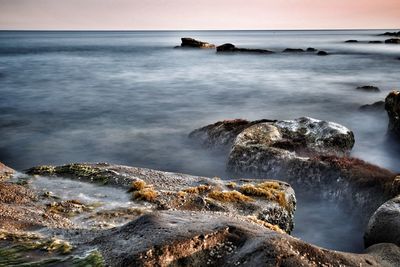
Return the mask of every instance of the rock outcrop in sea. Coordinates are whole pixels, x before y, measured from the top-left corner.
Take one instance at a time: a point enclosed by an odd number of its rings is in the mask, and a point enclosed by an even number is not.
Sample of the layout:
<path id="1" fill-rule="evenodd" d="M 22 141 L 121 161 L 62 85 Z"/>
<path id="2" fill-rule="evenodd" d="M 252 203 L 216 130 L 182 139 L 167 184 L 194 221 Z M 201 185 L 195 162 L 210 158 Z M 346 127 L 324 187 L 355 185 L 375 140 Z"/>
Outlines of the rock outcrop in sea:
<path id="1" fill-rule="evenodd" d="M 224 52 L 236 52 L 253 53 L 268 54 L 275 53 L 269 50 L 263 49 L 244 48 L 239 48 L 234 45 L 230 43 L 226 43 L 226 44 L 221 45 L 216 48 L 217 52 L 221 53 Z"/>
<path id="2" fill-rule="evenodd" d="M 400 92 L 398 91 L 391 91 L 393 92 L 389 93 L 385 100 L 385 108 L 388 114 L 389 119 L 389 123 L 388 128 L 389 132 L 393 134 L 398 137 L 400 137 Z"/>
<path id="3" fill-rule="evenodd" d="M 197 40 L 192 38 L 184 37 L 185 38 L 181 38 L 181 45 L 177 47 L 190 48 L 215 48 L 215 45 L 210 43 Z"/>

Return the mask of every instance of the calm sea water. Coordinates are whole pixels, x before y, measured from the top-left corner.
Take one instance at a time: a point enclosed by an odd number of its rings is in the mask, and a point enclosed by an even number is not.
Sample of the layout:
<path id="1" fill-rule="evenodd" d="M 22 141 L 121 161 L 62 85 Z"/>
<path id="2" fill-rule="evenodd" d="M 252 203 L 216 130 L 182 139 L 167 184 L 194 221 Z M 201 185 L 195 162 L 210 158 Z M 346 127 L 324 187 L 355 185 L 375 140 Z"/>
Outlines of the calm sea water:
<path id="1" fill-rule="evenodd" d="M 187 134 L 194 129 L 219 120 L 232 118 L 259 119 L 289 119 L 306 116 L 338 122 L 355 131 L 356 140 L 353 155 L 395 171 L 400 171 L 399 148 L 386 140 L 387 117 L 386 112 L 364 113 L 358 111 L 359 106 L 381 100 L 394 88 L 399 88 L 400 46 L 362 43 L 351 44 L 343 42 L 349 39 L 368 40 L 385 40 L 376 35 L 384 31 L 203 31 L 199 32 L 0 32 L 0 161 L 20 170 L 39 164 L 61 164 L 69 162 L 108 162 L 209 176 L 225 176 L 225 155 L 196 148 L 187 140 Z M 359 250 L 361 228 L 354 242 L 340 242 L 340 233 L 346 237 L 355 230 L 339 229 L 337 235 L 325 232 L 328 222 L 319 209 L 312 209 L 318 216 L 307 216 L 312 206 L 305 204 L 299 210 L 297 235 L 322 246 L 346 250 Z M 266 48 L 277 52 L 287 48 L 301 48 L 314 47 L 333 54 L 322 58 L 311 54 L 289 54 L 257 55 L 245 54 L 221 55 L 212 50 L 173 49 L 185 35 L 218 44 L 230 42 L 242 47 Z M 363 85 L 374 85 L 382 89 L 380 93 L 360 92 L 354 88 Z M 336 211 L 337 216 L 330 221 L 340 221 L 346 216 Z M 303 225 L 314 225 L 312 231 Z M 299 195 L 299 206 L 303 199 Z"/>

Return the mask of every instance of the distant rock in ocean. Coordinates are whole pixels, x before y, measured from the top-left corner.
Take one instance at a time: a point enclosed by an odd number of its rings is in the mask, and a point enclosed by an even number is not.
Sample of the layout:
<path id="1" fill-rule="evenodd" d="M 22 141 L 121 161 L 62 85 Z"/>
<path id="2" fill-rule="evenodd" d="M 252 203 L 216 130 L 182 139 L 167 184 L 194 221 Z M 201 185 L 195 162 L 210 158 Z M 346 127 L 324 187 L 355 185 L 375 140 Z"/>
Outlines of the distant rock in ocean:
<path id="1" fill-rule="evenodd" d="M 400 38 L 393 38 L 385 40 L 385 43 L 390 44 L 400 44 Z"/>
<path id="2" fill-rule="evenodd" d="M 360 90 L 367 92 L 380 92 L 380 89 L 378 87 L 369 85 L 365 85 L 367 86 L 360 86 L 355 89 Z"/>
<path id="3" fill-rule="evenodd" d="M 291 48 L 287 48 L 283 50 L 283 53 L 299 53 L 306 52 L 302 49 L 295 49 Z"/>
<path id="4" fill-rule="evenodd" d="M 310 47 L 306 49 L 306 52 L 315 52 L 318 50 L 312 47 Z"/>
<path id="5" fill-rule="evenodd" d="M 344 42 L 346 43 L 358 43 L 358 40 L 348 40 L 346 41 Z"/>
<path id="6" fill-rule="evenodd" d="M 242 48 L 239 48 L 234 45 L 230 43 L 227 43 L 217 47 L 217 52 L 242 52 L 253 53 L 270 54 L 275 52 L 269 50 L 263 49 Z"/>
<path id="7" fill-rule="evenodd" d="M 393 36 L 400 37 L 400 31 L 396 32 L 386 32 L 380 35 L 383 36 Z"/>
<path id="8" fill-rule="evenodd" d="M 384 101 L 378 101 L 372 104 L 366 104 L 359 107 L 360 111 L 384 111 L 385 103 Z"/>
<path id="9" fill-rule="evenodd" d="M 371 44 L 375 44 L 384 43 L 382 41 L 372 40 L 374 41 L 372 41 L 367 42 Z"/>
<path id="10" fill-rule="evenodd" d="M 191 38 L 181 38 L 182 44 L 181 42 L 181 46 L 177 46 L 176 48 L 182 47 L 187 48 L 215 48 L 215 45 L 210 43 L 201 41 Z"/>
<path id="11" fill-rule="evenodd" d="M 322 50 L 318 52 L 317 55 L 320 56 L 325 56 L 329 55 L 326 51 L 322 51 Z"/>

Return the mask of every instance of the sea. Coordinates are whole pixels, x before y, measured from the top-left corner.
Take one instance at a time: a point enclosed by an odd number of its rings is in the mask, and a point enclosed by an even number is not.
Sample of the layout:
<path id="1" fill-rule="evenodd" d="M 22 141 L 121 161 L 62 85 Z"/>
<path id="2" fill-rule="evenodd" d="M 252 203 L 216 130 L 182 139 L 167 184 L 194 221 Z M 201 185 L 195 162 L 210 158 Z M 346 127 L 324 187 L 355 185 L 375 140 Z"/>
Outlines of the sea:
<path id="1" fill-rule="evenodd" d="M 373 44 L 368 41 L 383 41 L 390 37 L 378 35 L 389 30 L 336 30 L 314 31 L 0 31 L 0 161 L 18 170 L 42 164 L 63 164 L 73 162 L 105 162 L 213 177 L 230 178 L 225 169 L 227 157 L 226 151 L 200 149 L 187 136 L 192 130 L 220 120 L 240 118 L 249 120 L 268 119 L 292 119 L 304 116 L 340 123 L 352 130 L 356 141 L 351 155 L 396 172 L 400 171 L 400 147 L 387 135 L 388 118 L 384 108 L 368 112 L 359 110 L 360 106 L 383 100 L 391 90 L 400 89 L 400 45 L 380 43 Z M 362 251 L 362 228 L 334 203 L 323 200 L 310 200 L 302 197 L 301 188 L 296 188 L 298 202 L 294 236 L 326 248 L 353 252 Z M 190 37 L 218 45 L 232 43 L 239 47 L 268 49 L 277 53 L 271 54 L 219 54 L 213 49 L 174 49 L 183 37 Z M 298 48 L 305 49 L 310 47 L 328 52 L 329 56 L 318 56 L 314 53 L 281 53 L 285 48 Z M 380 88 L 380 92 L 366 92 L 355 88 L 371 84 Z M 359 43 L 345 43 L 353 38 Z"/>

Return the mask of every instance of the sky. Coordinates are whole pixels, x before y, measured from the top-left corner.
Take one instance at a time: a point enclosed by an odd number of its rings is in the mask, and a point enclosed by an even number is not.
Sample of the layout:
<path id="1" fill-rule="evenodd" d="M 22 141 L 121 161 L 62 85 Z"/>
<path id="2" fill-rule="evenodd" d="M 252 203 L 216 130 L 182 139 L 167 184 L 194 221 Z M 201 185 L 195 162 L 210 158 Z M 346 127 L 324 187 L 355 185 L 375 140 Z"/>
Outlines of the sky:
<path id="1" fill-rule="evenodd" d="M 38 0 L 0 0 L 0 29 L 5 30 L 202 30 L 259 29 L 400 29 L 400 0 Z"/>

